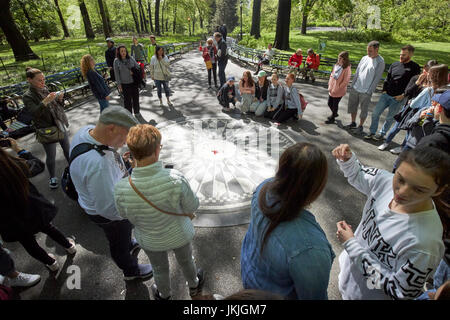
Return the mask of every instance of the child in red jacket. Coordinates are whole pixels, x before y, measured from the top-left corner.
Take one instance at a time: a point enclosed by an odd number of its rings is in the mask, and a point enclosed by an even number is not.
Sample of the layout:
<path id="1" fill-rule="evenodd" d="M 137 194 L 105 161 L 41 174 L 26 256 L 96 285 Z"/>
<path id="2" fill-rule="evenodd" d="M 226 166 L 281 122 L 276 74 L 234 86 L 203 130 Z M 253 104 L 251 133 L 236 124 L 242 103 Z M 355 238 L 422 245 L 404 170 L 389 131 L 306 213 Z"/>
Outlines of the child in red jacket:
<path id="1" fill-rule="evenodd" d="M 302 49 L 299 48 L 290 58 L 288 62 L 288 64 L 291 68 L 290 67 L 289 73 L 294 73 L 296 76 L 297 77 L 299 72 L 301 71 L 300 68 L 302 64 L 303 58 L 302 53 Z"/>
<path id="2" fill-rule="evenodd" d="M 302 71 L 305 82 L 306 80 L 307 82 L 310 76 L 313 84 L 315 81 L 314 70 L 318 70 L 318 68 L 320 64 L 320 56 L 314 52 L 312 48 L 309 48 L 307 52 L 308 55 L 306 60 L 306 64 Z M 309 73 L 309 77 L 308 76 Z"/>

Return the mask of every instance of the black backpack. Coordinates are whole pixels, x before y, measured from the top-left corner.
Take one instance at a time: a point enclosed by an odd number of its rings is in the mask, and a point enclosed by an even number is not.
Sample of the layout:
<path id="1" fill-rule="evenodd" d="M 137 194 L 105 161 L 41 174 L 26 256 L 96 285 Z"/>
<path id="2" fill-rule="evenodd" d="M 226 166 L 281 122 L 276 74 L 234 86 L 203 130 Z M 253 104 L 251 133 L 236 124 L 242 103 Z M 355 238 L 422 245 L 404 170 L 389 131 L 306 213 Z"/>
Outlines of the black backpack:
<path id="1" fill-rule="evenodd" d="M 108 146 L 104 145 L 99 145 L 88 143 L 80 143 L 74 147 L 70 155 L 69 164 L 64 170 L 61 180 L 61 186 L 65 194 L 74 201 L 78 201 L 78 194 L 71 178 L 70 171 L 70 165 L 77 157 L 94 149 L 102 156 L 105 156 L 104 150 L 112 150 Z"/>

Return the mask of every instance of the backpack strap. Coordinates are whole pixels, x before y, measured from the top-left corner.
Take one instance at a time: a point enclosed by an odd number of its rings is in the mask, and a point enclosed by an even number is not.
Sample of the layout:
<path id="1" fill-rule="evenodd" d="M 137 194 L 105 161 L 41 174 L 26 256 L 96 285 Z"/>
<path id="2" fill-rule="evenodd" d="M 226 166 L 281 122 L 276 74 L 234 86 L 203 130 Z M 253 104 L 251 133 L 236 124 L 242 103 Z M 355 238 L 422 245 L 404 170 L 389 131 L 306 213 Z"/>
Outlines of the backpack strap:
<path id="1" fill-rule="evenodd" d="M 71 154 L 70 152 L 69 166 L 70 168 L 71 163 L 79 156 L 90 151 L 91 150 L 96 150 L 101 156 L 105 156 L 104 150 L 111 150 L 108 146 L 104 145 L 99 145 L 88 143 L 80 143 L 73 148 Z"/>

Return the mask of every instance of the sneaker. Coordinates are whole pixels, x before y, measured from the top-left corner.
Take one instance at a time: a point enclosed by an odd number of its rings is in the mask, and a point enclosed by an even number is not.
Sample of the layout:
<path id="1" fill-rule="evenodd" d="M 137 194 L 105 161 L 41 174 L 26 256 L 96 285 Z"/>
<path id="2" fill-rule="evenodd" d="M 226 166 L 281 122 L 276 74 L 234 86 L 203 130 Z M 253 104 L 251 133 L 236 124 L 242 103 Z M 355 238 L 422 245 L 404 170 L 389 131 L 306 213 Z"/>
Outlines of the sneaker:
<path id="1" fill-rule="evenodd" d="M 210 86 L 208 86 L 208 90 L 211 90 L 213 88 Z"/>
<path id="2" fill-rule="evenodd" d="M 152 266 L 149 264 L 140 264 L 138 265 L 139 271 L 139 273 L 134 275 L 124 275 L 124 280 L 126 281 L 138 279 L 142 279 L 149 280 L 153 275 Z"/>
<path id="3" fill-rule="evenodd" d="M 49 253 L 48 256 L 49 256 L 55 260 L 55 262 L 54 263 L 50 265 L 46 265 L 46 266 L 50 271 L 54 272 L 58 271 L 60 266 L 59 265 L 58 261 L 57 261 L 55 256 L 53 254 Z"/>
<path id="4" fill-rule="evenodd" d="M 19 272 L 19 275 L 15 278 L 11 278 L 7 277 L 6 276 L 3 284 L 6 286 L 13 287 L 30 287 L 40 282 L 41 278 L 40 275 L 35 275 Z"/>
<path id="5" fill-rule="evenodd" d="M 56 177 L 52 177 L 54 178 L 50 178 L 49 185 L 49 186 L 51 189 L 55 189 L 58 188 L 59 185 L 58 180 Z"/>
<path id="6" fill-rule="evenodd" d="M 389 147 L 389 143 L 385 142 L 379 146 L 378 149 L 378 150 L 383 151 L 387 149 Z"/>
<path id="7" fill-rule="evenodd" d="M 174 104 L 170 101 L 166 102 L 168 103 L 168 106 L 172 107 L 173 105 Z"/>
<path id="8" fill-rule="evenodd" d="M 165 298 L 161 297 L 160 293 L 156 285 L 157 284 L 153 284 L 151 287 L 152 292 L 155 300 L 172 300 L 171 296 Z"/>
<path id="9" fill-rule="evenodd" d="M 325 122 L 325 124 L 334 124 L 335 122 L 334 118 L 332 117 L 328 117 L 328 118 Z"/>
<path id="10" fill-rule="evenodd" d="M 352 130 L 354 134 L 362 134 L 363 132 L 363 126 L 357 126 L 359 127 L 355 128 Z"/>
<path id="11" fill-rule="evenodd" d="M 160 102 L 160 106 L 163 106 L 163 103 L 161 99 Z"/>
<path id="12" fill-rule="evenodd" d="M 374 134 L 370 133 L 363 138 L 369 140 L 372 139 L 374 139 L 372 138 L 376 135 Z"/>
<path id="13" fill-rule="evenodd" d="M 141 248 L 139 244 L 138 243 L 134 237 L 131 241 L 130 251 L 130 255 L 135 255 L 133 254 Z"/>
<path id="14" fill-rule="evenodd" d="M 348 129 L 346 130 L 351 129 L 352 129 L 357 127 L 355 122 L 352 122 L 351 124 L 344 126 L 344 129 Z"/>
<path id="15" fill-rule="evenodd" d="M 402 147 L 400 146 L 389 150 L 392 154 L 397 155 L 401 153 L 402 149 Z"/>
<path id="16" fill-rule="evenodd" d="M 141 117 L 141 114 L 138 112 L 139 113 L 135 113 L 134 116 L 137 117 Z"/>
<path id="17" fill-rule="evenodd" d="M 199 281 L 197 287 L 193 288 L 189 288 L 189 293 L 191 297 L 193 297 L 199 295 L 202 291 L 202 290 L 204 283 L 204 273 L 203 269 L 199 268 L 197 273 L 197 277 Z"/>
<path id="18" fill-rule="evenodd" d="M 377 135 L 374 135 L 372 139 L 376 141 L 379 141 L 384 139 L 384 136 L 380 134 L 375 134 Z"/>
<path id="19" fill-rule="evenodd" d="M 77 252 L 75 244 L 75 241 L 71 238 L 67 238 L 67 240 L 71 243 L 71 247 L 67 248 L 65 248 L 66 252 L 71 255 L 75 254 Z"/>

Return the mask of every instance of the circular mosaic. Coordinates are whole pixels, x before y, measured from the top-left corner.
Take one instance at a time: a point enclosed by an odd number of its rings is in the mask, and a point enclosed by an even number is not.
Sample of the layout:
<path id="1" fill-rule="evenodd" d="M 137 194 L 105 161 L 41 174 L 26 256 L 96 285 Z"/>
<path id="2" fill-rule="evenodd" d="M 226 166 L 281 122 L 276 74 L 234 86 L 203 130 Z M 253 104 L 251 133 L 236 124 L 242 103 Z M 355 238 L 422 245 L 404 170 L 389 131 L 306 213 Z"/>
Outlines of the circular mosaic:
<path id="1" fill-rule="evenodd" d="M 219 226 L 227 226 L 248 223 L 249 219 L 251 200 L 255 188 L 264 180 L 274 175 L 280 154 L 288 147 L 295 143 L 293 139 L 275 127 L 258 123 L 248 119 L 244 120 L 225 117 L 213 118 L 184 118 L 159 124 L 158 128 L 162 135 L 163 148 L 160 155 L 160 159 L 164 165 L 173 165 L 174 169 L 180 170 L 189 182 L 192 189 L 201 202 L 193 225 L 206 227 Z"/>

